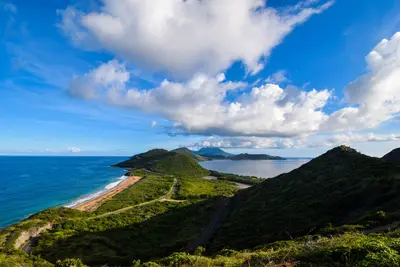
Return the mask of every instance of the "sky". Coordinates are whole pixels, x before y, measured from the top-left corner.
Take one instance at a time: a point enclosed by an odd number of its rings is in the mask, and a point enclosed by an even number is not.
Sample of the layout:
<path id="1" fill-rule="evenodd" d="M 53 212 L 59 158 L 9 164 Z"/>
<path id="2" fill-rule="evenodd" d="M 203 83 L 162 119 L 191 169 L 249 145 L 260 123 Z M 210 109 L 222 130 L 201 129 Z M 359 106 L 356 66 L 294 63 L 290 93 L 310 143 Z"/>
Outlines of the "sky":
<path id="1" fill-rule="evenodd" d="M 155 148 L 173 149 L 184 145 L 194 150 L 203 147 L 220 147 L 232 153 L 267 153 L 275 155 L 297 157 L 313 157 L 343 143 L 371 156 L 381 156 L 400 145 L 400 2 L 396 0 L 290 0 L 286 1 L 274 0 L 95 0 L 73 1 L 49 0 L 39 5 L 34 1 L 14 0 L 0 1 L 0 155 L 131 155 Z"/>

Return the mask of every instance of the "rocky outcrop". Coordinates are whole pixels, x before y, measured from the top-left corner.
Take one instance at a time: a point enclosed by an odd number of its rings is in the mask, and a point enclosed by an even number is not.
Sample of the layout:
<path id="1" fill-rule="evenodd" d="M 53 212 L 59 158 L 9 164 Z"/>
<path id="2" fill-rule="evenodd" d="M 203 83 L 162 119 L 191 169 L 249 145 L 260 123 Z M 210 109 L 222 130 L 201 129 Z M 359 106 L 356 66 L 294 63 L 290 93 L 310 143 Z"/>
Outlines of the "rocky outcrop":
<path id="1" fill-rule="evenodd" d="M 31 240 L 37 237 L 43 232 L 52 228 L 54 224 L 49 223 L 44 226 L 40 227 L 34 227 L 26 231 L 22 232 L 16 240 L 14 246 L 18 249 L 22 249 L 28 252 L 30 252 L 26 250 L 30 250 L 30 244 L 29 244 Z"/>

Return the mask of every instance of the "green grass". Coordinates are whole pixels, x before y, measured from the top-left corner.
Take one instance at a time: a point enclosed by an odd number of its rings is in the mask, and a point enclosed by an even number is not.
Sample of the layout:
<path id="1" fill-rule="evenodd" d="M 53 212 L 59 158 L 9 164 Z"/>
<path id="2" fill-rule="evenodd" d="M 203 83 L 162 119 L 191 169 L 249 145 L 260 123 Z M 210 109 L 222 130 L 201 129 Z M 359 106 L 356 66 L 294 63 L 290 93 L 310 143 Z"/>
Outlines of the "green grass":
<path id="1" fill-rule="evenodd" d="M 234 174 L 223 173 L 215 171 L 210 171 L 210 176 L 212 176 L 216 177 L 220 180 L 232 181 L 235 182 L 251 185 L 257 184 L 262 182 L 266 180 L 265 179 L 256 177 L 254 176 L 246 176 Z"/>
<path id="2" fill-rule="evenodd" d="M 179 178 L 178 191 L 175 198 L 180 199 L 187 199 L 191 200 L 204 199 L 210 198 L 216 196 L 232 196 L 237 190 L 237 186 L 235 183 L 227 181 L 209 181 L 202 178 Z"/>
<path id="3" fill-rule="evenodd" d="M 399 232 L 389 234 L 373 235 L 368 236 L 358 233 L 348 233 L 331 238 L 323 237 L 316 239 L 310 236 L 295 240 L 275 242 L 258 248 L 254 250 L 240 251 L 225 249 L 212 256 L 191 255 L 186 253 L 176 253 L 152 263 L 141 264 L 137 262 L 136 267 L 145 266 L 152 266 L 179 267 L 190 266 L 199 267 L 218 266 L 231 267 L 254 266 L 295 266 L 304 266 L 323 267 L 328 266 L 389 267 L 400 266 L 400 243 Z"/>
<path id="4" fill-rule="evenodd" d="M 104 202 L 96 211 L 97 214 L 104 213 L 121 209 L 127 207 L 150 201 L 161 197 L 167 194 L 170 190 L 174 183 L 174 177 L 150 175 L 152 176 L 147 176 L 135 184 L 124 190 L 115 196 L 111 199 Z"/>
<path id="5" fill-rule="evenodd" d="M 53 263 L 58 259 L 71 258 L 80 258 L 86 265 L 93 266 L 108 264 L 114 266 L 128 266 L 134 259 L 155 259 L 179 250 L 183 248 L 189 243 L 197 239 L 203 230 L 208 224 L 215 209 L 215 201 L 211 199 L 204 202 L 188 205 L 183 203 L 159 202 L 144 206 L 137 207 L 125 213 L 89 220 L 70 220 L 60 225 L 55 229 L 42 235 L 34 251 L 34 255 L 39 255 Z"/>

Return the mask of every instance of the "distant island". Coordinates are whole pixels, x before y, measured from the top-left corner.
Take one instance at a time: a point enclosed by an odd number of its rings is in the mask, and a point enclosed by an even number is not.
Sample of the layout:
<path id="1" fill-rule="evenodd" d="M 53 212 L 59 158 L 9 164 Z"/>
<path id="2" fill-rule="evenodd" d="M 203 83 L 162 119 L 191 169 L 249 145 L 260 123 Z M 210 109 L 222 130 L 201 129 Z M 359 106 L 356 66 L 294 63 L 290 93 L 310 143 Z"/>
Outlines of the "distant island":
<path id="1" fill-rule="evenodd" d="M 284 160 L 286 159 L 278 156 L 273 156 L 266 154 L 251 154 L 247 153 L 237 154 L 237 155 L 229 153 L 225 151 L 220 148 L 214 147 L 208 147 L 202 148 L 197 151 L 192 151 L 184 147 L 172 151 L 176 151 L 174 152 L 185 154 L 199 161 L 212 160 L 221 160 L 225 159 L 230 160 Z"/>

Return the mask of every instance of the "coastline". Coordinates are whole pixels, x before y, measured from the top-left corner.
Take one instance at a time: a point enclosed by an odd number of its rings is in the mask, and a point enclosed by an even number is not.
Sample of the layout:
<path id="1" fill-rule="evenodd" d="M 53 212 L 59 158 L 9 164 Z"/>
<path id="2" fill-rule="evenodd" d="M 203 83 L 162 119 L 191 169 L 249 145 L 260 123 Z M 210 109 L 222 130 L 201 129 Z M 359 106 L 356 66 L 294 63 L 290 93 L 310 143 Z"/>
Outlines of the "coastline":
<path id="1" fill-rule="evenodd" d="M 119 193 L 128 187 L 138 182 L 142 177 L 136 176 L 122 176 L 119 181 L 110 184 L 105 187 L 105 189 L 94 193 L 86 197 L 83 197 L 65 206 L 66 207 L 82 211 L 90 212 L 95 210 L 106 200 L 111 199 L 115 195 Z"/>

